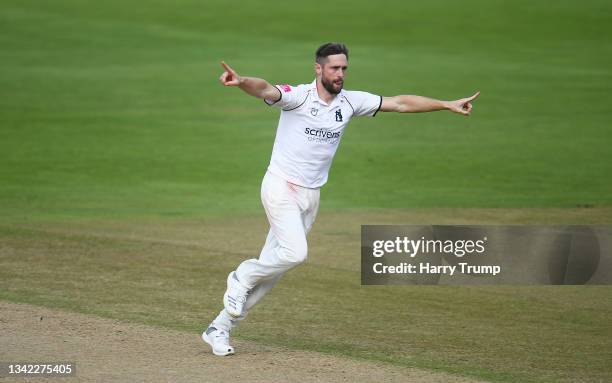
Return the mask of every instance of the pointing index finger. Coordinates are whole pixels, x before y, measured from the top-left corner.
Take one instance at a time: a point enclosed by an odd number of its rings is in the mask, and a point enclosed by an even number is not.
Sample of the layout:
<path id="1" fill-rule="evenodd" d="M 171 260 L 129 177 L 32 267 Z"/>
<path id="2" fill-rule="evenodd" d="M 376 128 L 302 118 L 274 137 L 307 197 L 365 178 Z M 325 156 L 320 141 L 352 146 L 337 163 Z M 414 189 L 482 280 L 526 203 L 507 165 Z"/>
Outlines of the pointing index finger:
<path id="1" fill-rule="evenodd" d="M 234 73 L 234 71 L 223 61 L 221 61 L 221 64 L 226 71 L 230 73 Z"/>
<path id="2" fill-rule="evenodd" d="M 477 91 L 475 94 L 467 99 L 468 102 L 472 101 L 478 97 L 480 93 L 480 91 Z"/>

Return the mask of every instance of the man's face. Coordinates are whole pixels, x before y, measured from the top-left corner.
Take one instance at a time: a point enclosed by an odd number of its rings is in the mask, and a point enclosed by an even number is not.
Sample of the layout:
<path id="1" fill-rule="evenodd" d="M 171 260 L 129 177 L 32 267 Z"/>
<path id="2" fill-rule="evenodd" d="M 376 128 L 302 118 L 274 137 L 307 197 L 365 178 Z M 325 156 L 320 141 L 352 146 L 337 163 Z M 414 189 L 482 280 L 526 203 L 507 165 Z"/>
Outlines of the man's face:
<path id="1" fill-rule="evenodd" d="M 344 79 L 348 66 L 348 62 L 346 56 L 343 54 L 329 55 L 322 65 L 318 63 L 315 64 L 316 73 L 321 79 L 321 83 L 328 92 L 332 94 L 337 94 L 342 90 L 344 83 Z"/>

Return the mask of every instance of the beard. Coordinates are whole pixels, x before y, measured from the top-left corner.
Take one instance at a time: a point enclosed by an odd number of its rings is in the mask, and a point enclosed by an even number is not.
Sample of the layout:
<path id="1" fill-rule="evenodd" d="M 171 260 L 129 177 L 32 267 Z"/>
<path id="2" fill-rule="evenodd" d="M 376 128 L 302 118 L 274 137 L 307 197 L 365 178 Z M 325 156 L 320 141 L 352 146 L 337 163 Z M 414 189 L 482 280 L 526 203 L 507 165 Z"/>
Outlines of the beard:
<path id="1" fill-rule="evenodd" d="M 332 81 L 328 81 L 325 77 L 321 76 L 321 82 L 324 88 L 331 94 L 339 94 L 343 87 L 343 81 L 341 81 L 339 85 L 336 84 Z"/>

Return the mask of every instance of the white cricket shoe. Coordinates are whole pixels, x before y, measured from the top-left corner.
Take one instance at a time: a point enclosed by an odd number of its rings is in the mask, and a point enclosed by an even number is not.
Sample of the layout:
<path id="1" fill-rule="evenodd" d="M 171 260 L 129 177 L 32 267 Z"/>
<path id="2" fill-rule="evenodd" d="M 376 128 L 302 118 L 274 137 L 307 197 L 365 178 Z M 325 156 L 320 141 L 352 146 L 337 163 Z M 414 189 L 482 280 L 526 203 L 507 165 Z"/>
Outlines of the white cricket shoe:
<path id="1" fill-rule="evenodd" d="M 235 272 L 231 272 L 228 277 L 227 282 L 227 289 L 224 295 L 223 300 L 226 312 L 233 317 L 238 317 L 242 315 L 243 310 L 249 291 L 241 284 L 236 276 Z"/>
<path id="2" fill-rule="evenodd" d="M 213 327 L 211 324 L 202 334 L 202 339 L 211 346 L 213 354 L 220 356 L 225 356 L 234 354 L 234 349 L 229 343 L 229 334 L 227 331 Z"/>

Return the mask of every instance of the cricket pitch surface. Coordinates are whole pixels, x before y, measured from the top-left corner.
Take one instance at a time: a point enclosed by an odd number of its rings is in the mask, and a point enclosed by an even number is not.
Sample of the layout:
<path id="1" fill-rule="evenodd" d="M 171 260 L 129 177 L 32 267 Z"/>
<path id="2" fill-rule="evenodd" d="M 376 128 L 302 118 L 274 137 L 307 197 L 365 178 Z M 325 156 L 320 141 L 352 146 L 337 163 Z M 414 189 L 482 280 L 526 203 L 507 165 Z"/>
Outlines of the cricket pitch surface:
<path id="1" fill-rule="evenodd" d="M 305 351 L 298 351 L 280 347 L 266 346 L 238 339 L 233 341 L 238 354 L 227 357 L 218 357 L 211 354 L 209 346 L 200 339 L 200 335 L 129 323 L 87 315 L 29 305 L 0 302 L 0 327 L 2 335 L 0 343 L 0 360 L 5 361 L 70 361 L 76 363 L 76 377 L 54 378 L 53 381 L 106 382 L 217 382 L 237 381 L 260 382 L 435 382 L 477 382 L 477 380 L 371 362 L 355 360 Z M 39 382 L 41 378 L 19 378 L 20 382 Z"/>

